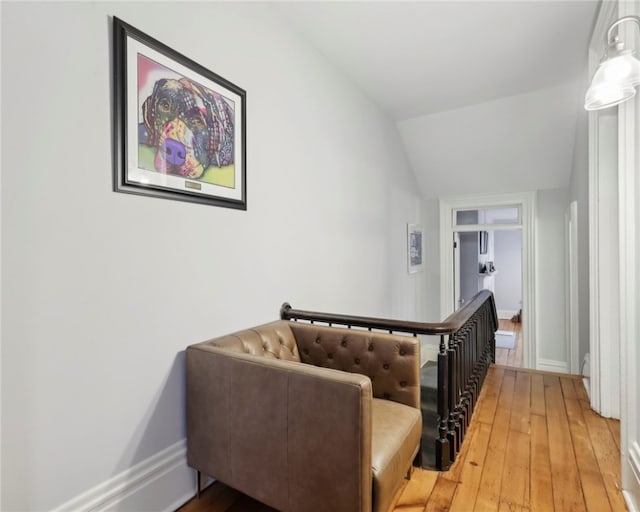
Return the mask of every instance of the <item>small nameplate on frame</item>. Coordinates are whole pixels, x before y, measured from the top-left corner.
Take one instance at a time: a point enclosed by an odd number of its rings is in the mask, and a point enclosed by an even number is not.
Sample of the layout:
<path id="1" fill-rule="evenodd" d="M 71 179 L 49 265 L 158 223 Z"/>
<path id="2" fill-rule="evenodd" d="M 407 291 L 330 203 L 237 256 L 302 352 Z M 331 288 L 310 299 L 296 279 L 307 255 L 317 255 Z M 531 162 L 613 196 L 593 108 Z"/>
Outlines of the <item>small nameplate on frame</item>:
<path id="1" fill-rule="evenodd" d="M 197 182 L 195 182 L 185 181 L 185 188 L 190 189 L 197 190 L 201 190 L 201 184 Z"/>

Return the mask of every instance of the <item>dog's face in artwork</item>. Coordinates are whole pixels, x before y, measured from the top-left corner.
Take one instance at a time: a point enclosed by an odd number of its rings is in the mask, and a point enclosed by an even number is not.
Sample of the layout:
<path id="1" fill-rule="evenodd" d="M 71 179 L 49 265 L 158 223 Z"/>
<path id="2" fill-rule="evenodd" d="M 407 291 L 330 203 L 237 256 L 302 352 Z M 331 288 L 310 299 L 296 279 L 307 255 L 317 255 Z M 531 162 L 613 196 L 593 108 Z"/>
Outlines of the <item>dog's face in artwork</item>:
<path id="1" fill-rule="evenodd" d="M 234 124 L 233 111 L 223 97 L 186 78 L 176 79 L 161 79 L 156 82 L 152 94 L 145 101 L 142 108 L 145 128 L 148 134 L 146 144 L 156 148 L 154 166 L 157 171 L 168 174 L 176 174 L 193 179 L 200 178 L 206 169 L 213 165 L 219 167 L 233 164 L 233 146 Z"/>

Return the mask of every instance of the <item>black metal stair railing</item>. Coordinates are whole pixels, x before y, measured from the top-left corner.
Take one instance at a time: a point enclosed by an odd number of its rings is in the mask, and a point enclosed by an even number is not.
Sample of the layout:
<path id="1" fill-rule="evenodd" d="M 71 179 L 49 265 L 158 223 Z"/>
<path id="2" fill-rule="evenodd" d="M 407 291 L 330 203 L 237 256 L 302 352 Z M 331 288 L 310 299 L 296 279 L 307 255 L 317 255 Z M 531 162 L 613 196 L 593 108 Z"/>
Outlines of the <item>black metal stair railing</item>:
<path id="1" fill-rule="evenodd" d="M 288 303 L 284 303 L 279 314 L 283 320 L 318 322 L 332 326 L 357 327 L 403 334 L 436 336 L 440 338 L 437 362 L 437 410 L 438 420 L 435 441 L 435 468 L 444 471 L 450 467 L 460 450 L 476 403 L 490 364 L 495 361 L 495 332 L 498 328 L 498 319 L 493 294 L 487 290 L 482 290 L 460 309 L 439 323 L 427 323 L 313 312 L 293 309 Z"/>

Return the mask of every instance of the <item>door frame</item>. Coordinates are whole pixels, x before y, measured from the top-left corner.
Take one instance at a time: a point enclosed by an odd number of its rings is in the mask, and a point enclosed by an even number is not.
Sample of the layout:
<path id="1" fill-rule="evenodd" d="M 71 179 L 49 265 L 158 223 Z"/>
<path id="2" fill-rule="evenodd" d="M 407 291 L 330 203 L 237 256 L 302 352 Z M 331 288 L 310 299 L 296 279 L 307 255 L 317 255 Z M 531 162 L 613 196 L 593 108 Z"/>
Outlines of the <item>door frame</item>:
<path id="1" fill-rule="evenodd" d="M 455 309 L 459 309 L 461 300 L 460 266 L 460 239 L 459 232 L 453 233 L 454 255 L 453 267 L 454 289 L 454 299 Z"/>
<path id="2" fill-rule="evenodd" d="M 637 262 L 640 256 L 640 206 L 638 202 L 640 195 L 640 145 L 637 140 L 640 135 L 640 102 L 637 97 L 619 106 L 618 116 L 619 180 L 620 264 L 620 379 L 622 491 L 630 511 L 640 511 L 640 402 L 638 398 L 640 379 L 638 375 L 640 355 L 637 343 L 640 338 L 640 322 L 637 317 L 640 312 L 640 273 L 637 268 Z M 637 28 L 629 24 L 622 24 L 620 28 L 619 34 L 626 47 L 638 51 L 640 46 Z M 617 17 L 632 15 L 640 16 L 640 2 L 618 2 Z"/>
<path id="3" fill-rule="evenodd" d="M 565 254 L 566 276 L 566 287 L 568 298 L 566 305 L 567 355 L 568 366 L 571 374 L 580 375 L 579 346 L 579 278 L 578 274 L 579 270 L 578 263 L 578 206 L 577 201 L 572 201 L 569 205 L 565 214 L 566 238 Z"/>
<path id="4" fill-rule="evenodd" d="M 589 152 L 589 312 L 590 317 L 589 340 L 591 365 L 589 383 L 589 395 L 592 408 L 605 417 L 620 418 L 620 379 L 621 375 L 620 354 L 620 267 L 621 249 L 620 230 L 619 163 L 601 166 L 601 162 L 610 152 L 603 151 L 604 147 L 599 135 L 601 113 L 592 110 L 588 116 L 589 132 L 588 136 Z M 591 77 L 598 66 L 605 49 L 606 30 L 617 17 L 617 2 L 602 2 L 589 48 L 589 68 Z"/>
<path id="5" fill-rule="evenodd" d="M 537 344 L 535 335 L 537 323 L 535 273 L 535 238 L 536 192 L 516 193 L 444 197 L 439 199 L 440 215 L 440 288 L 441 292 L 440 311 L 443 319 L 453 312 L 454 302 L 453 260 L 452 241 L 454 231 L 479 231 L 482 226 L 472 225 L 454 229 L 453 222 L 453 212 L 458 209 L 474 209 L 518 206 L 521 212 L 520 227 L 522 231 L 522 336 L 525 341 L 523 353 L 523 367 L 528 368 L 538 368 Z M 491 230 L 513 229 L 514 225 L 493 224 Z"/>
<path id="6" fill-rule="evenodd" d="M 640 367 L 637 342 L 640 337 L 640 289 L 640 273 L 636 267 L 640 256 L 640 179 L 638 175 L 640 169 L 640 102 L 636 97 L 618 106 L 616 184 L 606 180 L 606 170 L 599 167 L 599 139 L 598 112 L 589 113 L 589 222 L 590 296 L 591 406 L 603 416 L 621 417 L 620 447 L 622 491 L 629 511 L 640 511 L 640 404 L 638 398 L 640 382 Z M 589 48 L 590 75 L 592 75 L 604 50 L 606 30 L 613 21 L 627 15 L 640 15 L 640 2 L 605 1 L 601 5 Z M 638 51 L 639 47 L 637 28 L 629 24 L 621 24 L 618 33 L 627 48 Z M 601 297 L 601 287 L 614 280 L 617 288 L 607 290 L 607 297 Z M 615 245 L 608 235 L 612 225 L 616 232 Z"/>

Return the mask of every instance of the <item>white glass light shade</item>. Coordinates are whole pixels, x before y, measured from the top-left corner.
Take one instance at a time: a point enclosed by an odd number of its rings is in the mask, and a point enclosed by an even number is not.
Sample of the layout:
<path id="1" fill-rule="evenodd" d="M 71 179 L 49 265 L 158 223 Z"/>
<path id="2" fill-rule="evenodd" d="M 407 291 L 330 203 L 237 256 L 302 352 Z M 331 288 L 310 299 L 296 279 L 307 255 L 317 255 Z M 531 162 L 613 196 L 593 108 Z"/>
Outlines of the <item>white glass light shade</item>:
<path id="1" fill-rule="evenodd" d="M 613 106 L 632 98 L 635 94 L 635 86 L 640 84 L 640 61 L 635 58 L 630 51 L 624 51 L 601 63 L 593 78 L 591 86 L 587 92 L 585 100 L 585 110 L 597 110 Z"/>
<path id="2" fill-rule="evenodd" d="M 601 63 L 592 81 L 592 85 L 596 85 L 596 78 L 609 82 L 613 82 L 627 84 L 634 86 L 640 84 L 640 61 L 634 57 L 630 50 L 625 50 Z"/>
<path id="3" fill-rule="evenodd" d="M 598 110 L 614 106 L 635 97 L 635 88 L 632 86 L 627 86 L 621 87 L 617 84 L 602 84 L 597 87 L 591 86 L 587 92 L 584 107 L 587 111 Z"/>

